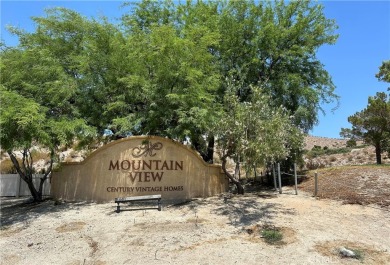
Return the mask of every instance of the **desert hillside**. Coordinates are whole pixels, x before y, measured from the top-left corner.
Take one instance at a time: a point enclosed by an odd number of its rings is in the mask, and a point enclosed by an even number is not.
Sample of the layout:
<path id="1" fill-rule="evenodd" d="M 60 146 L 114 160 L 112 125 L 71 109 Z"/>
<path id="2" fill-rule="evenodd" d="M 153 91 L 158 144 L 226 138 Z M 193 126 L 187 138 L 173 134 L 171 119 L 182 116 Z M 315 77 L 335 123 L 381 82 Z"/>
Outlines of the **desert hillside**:
<path id="1" fill-rule="evenodd" d="M 306 169 L 312 169 L 328 167 L 333 167 L 351 165 L 359 165 L 376 164 L 375 148 L 373 146 L 365 145 L 361 142 L 358 142 L 356 147 L 350 148 L 346 147 L 347 140 L 343 139 L 329 138 L 323 137 L 307 136 L 305 139 L 305 148 L 308 152 L 304 155 L 305 165 Z M 382 164 L 390 164 L 390 156 L 386 153 L 382 153 Z M 311 151 L 314 146 L 321 147 L 316 151 Z"/>
<path id="2" fill-rule="evenodd" d="M 347 140 L 345 139 L 332 138 L 322 137 L 307 135 L 305 138 L 305 148 L 306 150 L 310 150 L 315 146 L 325 147 L 332 148 L 337 148 L 346 147 Z"/>

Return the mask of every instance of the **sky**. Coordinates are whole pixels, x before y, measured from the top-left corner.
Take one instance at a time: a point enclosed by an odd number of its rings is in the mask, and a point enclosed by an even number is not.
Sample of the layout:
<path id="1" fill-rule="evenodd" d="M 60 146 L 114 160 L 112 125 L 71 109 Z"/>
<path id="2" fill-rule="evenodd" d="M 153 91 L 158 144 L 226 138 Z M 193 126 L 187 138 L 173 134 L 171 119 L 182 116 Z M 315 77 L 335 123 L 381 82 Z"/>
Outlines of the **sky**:
<path id="1" fill-rule="evenodd" d="M 368 96 L 374 96 L 378 92 L 386 92 L 390 84 L 378 81 L 375 75 L 383 61 L 390 60 L 390 0 L 385 1 L 318 1 L 324 5 L 324 12 L 326 17 L 335 20 L 339 28 L 336 33 L 340 35 L 335 45 L 321 46 L 317 52 L 317 56 L 331 76 L 336 88 L 335 92 L 340 98 L 339 103 L 321 105 L 326 114 L 319 113 L 319 123 L 310 133 L 310 135 L 335 138 L 340 138 L 339 134 L 342 128 L 348 128 L 352 126 L 348 122 L 348 117 L 363 109 L 368 105 Z M 17 45 L 17 38 L 9 34 L 6 29 L 7 24 L 29 31 L 34 31 L 34 25 L 30 17 L 35 16 L 44 16 L 44 8 L 61 6 L 74 10 L 88 17 L 98 17 L 103 15 L 109 18 L 114 24 L 122 14 L 129 10 L 121 8 L 122 1 L 31 1 L 22 1 L 0 0 L 1 24 L 1 39 L 9 46 Z M 333 110 L 337 105 L 337 109 Z"/>

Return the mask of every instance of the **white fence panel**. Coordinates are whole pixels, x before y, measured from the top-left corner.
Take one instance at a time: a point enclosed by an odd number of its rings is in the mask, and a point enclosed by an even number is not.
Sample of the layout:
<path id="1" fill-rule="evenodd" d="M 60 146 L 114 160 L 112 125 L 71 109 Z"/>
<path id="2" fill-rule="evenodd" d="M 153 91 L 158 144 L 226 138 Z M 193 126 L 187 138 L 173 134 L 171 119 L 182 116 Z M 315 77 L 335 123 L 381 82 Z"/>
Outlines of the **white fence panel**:
<path id="1" fill-rule="evenodd" d="M 29 190 L 28 186 L 26 182 L 22 180 L 18 174 L 0 174 L 0 196 L 12 196 L 16 197 L 21 196 L 30 196 L 31 194 Z M 49 196 L 51 187 L 50 182 L 50 176 L 45 182 L 43 186 L 43 196 Z M 37 189 L 39 188 L 40 178 L 44 176 L 43 174 L 37 174 L 33 175 L 33 184 Z"/>

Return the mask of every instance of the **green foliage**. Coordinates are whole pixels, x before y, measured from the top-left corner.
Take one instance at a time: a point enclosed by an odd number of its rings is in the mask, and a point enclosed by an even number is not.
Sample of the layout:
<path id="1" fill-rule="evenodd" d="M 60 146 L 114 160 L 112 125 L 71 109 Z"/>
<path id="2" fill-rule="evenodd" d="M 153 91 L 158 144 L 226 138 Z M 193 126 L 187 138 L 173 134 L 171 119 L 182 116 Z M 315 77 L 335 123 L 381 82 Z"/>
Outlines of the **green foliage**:
<path id="1" fill-rule="evenodd" d="M 364 252 L 362 250 L 358 249 L 352 249 L 352 250 L 355 254 L 354 258 L 362 262 L 363 262 L 364 258 Z"/>
<path id="2" fill-rule="evenodd" d="M 282 1 L 272 2 L 260 2 L 256 3 L 247 1 L 231 1 L 221 6 L 221 13 L 219 28 L 223 37 L 220 44 L 220 57 L 221 67 L 225 76 L 233 75 L 237 79 L 242 80 L 243 84 L 240 93 L 242 100 L 251 93 L 250 85 L 261 85 L 272 97 L 272 101 L 275 106 L 283 105 L 294 117 L 294 123 L 306 132 L 317 123 L 317 113 L 320 108 L 320 101 L 328 102 L 338 97 L 333 93 L 334 86 L 328 74 L 323 68 L 322 64 L 316 59 L 315 53 L 318 47 L 326 43 L 333 44 L 338 37 L 331 32 L 336 28 L 333 21 L 325 18 L 322 12 L 322 6 L 305 1 L 295 1 L 287 3 Z"/>
<path id="3" fill-rule="evenodd" d="M 132 62 L 133 68 L 129 70 L 129 75 L 120 81 L 133 93 L 131 99 L 137 102 L 125 102 L 130 108 L 132 103 L 138 106 L 136 110 L 113 120 L 112 128 L 119 132 L 145 133 L 166 136 L 171 138 L 182 139 L 198 132 L 204 133 L 209 126 L 214 110 L 212 106 L 214 99 L 214 94 L 218 86 L 219 76 L 212 63 L 212 57 L 208 52 L 207 47 L 213 43 L 213 38 L 212 34 L 201 39 L 193 39 L 192 35 L 186 38 L 178 36 L 174 28 L 170 24 L 157 27 L 151 27 L 149 35 L 139 31 L 131 37 L 130 42 L 134 44 L 128 52 L 128 59 Z M 188 28 L 186 32 L 193 32 Z"/>
<path id="4" fill-rule="evenodd" d="M 278 229 L 270 227 L 267 227 L 262 230 L 261 235 L 265 241 L 266 243 L 274 245 L 275 244 L 277 244 L 281 242 L 283 238 L 283 234 Z"/>
<path id="5" fill-rule="evenodd" d="M 349 147 L 356 147 L 357 145 L 357 143 L 355 139 L 350 139 L 346 142 L 346 146 Z"/>
<path id="6" fill-rule="evenodd" d="M 389 82 L 390 82 L 390 60 L 382 62 L 382 64 L 379 69 L 379 71 L 376 75 L 376 76 L 380 81 Z"/>
<path id="7" fill-rule="evenodd" d="M 144 1 L 129 5 L 132 9 L 121 18 L 119 25 L 109 23 L 106 18 L 90 19 L 65 8 L 47 9 L 45 17 L 34 17 L 35 31 L 29 33 L 14 27 L 8 29 L 19 37 L 20 45 L 14 48 L 1 47 L 1 66 L 2 101 L 11 108 L 1 113 L 1 145 L 11 150 L 18 147 L 29 148 L 36 142 L 48 147 L 53 153 L 60 145 L 70 145 L 76 137 L 85 145 L 96 136 L 95 129 L 101 134 L 109 127 L 117 137 L 129 134 L 150 134 L 164 136 L 182 141 L 189 138 L 194 147 L 202 154 L 207 153 L 212 157 L 215 134 L 219 140 L 225 156 L 241 156 L 249 167 L 287 158 L 295 160 L 299 158 L 302 141 L 301 131 L 308 132 L 317 122 L 317 114 L 322 104 L 337 100 L 331 78 L 316 57 L 316 52 L 321 45 L 334 43 L 337 39 L 335 22 L 324 17 L 322 5 L 307 1 L 277 2 L 222 1 L 177 3 L 172 1 Z"/>
<path id="8" fill-rule="evenodd" d="M 321 150 L 321 146 L 314 145 L 312 149 L 313 150 Z"/>
<path id="9" fill-rule="evenodd" d="M 49 24 L 47 20 L 35 18 L 40 23 L 35 33 L 28 33 L 12 28 L 12 32 L 18 35 L 21 43 L 19 47 L 11 48 L 5 48 L 0 52 L 1 60 L 0 69 L 2 73 L 0 77 L 1 89 L 0 137 L 2 148 L 7 151 L 16 170 L 23 180 L 27 182 L 33 197 L 38 201 L 42 200 L 42 186 L 52 168 L 53 163 L 56 159 L 56 152 L 61 145 L 68 145 L 78 138 L 95 137 L 95 130 L 86 124 L 79 111 L 76 100 L 79 93 L 77 75 L 74 75 L 77 67 L 65 56 L 75 56 L 70 50 L 76 46 L 67 44 L 63 42 L 53 41 L 48 36 L 62 35 L 66 39 L 77 38 L 72 34 L 68 34 L 55 23 Z M 31 149 L 33 145 L 39 145 L 50 149 L 50 167 L 42 178 L 38 190 L 32 184 L 32 174 L 34 170 L 34 157 Z M 16 159 L 15 150 L 21 150 L 23 157 L 21 161 Z M 75 13 L 69 12 L 70 17 L 66 19 L 75 19 L 74 23 L 80 22 Z M 45 28 L 46 24 L 54 25 L 56 30 L 48 32 Z"/>
<path id="10" fill-rule="evenodd" d="M 239 156 L 248 168 L 259 167 L 286 158 L 289 154 L 291 149 L 302 147 L 303 139 L 302 133 L 295 127 L 286 111 L 282 108 L 275 108 L 270 105 L 270 98 L 260 88 L 252 87 L 253 94 L 250 101 L 240 102 L 237 93 L 238 87 L 231 83 L 229 90 L 225 98 L 225 113 L 215 125 L 214 132 L 217 138 L 218 145 L 221 151 L 220 156 L 235 158 Z"/>
<path id="11" fill-rule="evenodd" d="M 40 129 L 44 126 L 45 116 L 44 109 L 37 103 L 33 100 L 22 96 L 15 92 L 6 90 L 4 86 L 1 84 L 0 89 L 1 112 L 0 117 L 0 135 L 1 145 L 4 150 L 11 150 L 15 148 L 23 148 L 30 145 L 35 139 L 45 139 L 48 135 Z"/>
<path id="12" fill-rule="evenodd" d="M 351 147 L 347 147 L 331 149 L 329 147 L 328 149 L 314 148 L 306 153 L 306 157 L 309 158 L 313 158 L 318 157 L 324 155 L 342 154 L 346 153 L 350 153 L 352 149 L 359 148 L 363 148 L 366 146 L 353 146 Z"/>
<path id="13" fill-rule="evenodd" d="M 368 106 L 363 110 L 349 117 L 348 120 L 352 125 L 352 129 L 342 129 L 342 133 L 347 133 L 359 139 L 364 139 L 365 142 L 376 147 L 376 153 L 377 163 L 381 165 L 381 153 L 389 150 L 390 142 L 390 100 L 384 92 L 379 92 L 373 97 L 369 97 L 368 102 Z"/>
<path id="14" fill-rule="evenodd" d="M 157 76 L 152 69 L 172 69 L 164 74 L 164 79 L 155 85 L 144 83 L 145 78 L 131 77 L 130 82 L 142 80 L 137 87 L 147 88 L 141 95 L 150 95 L 154 88 L 158 88 L 162 85 L 169 88 L 181 83 L 177 75 L 188 68 L 180 69 L 176 68 L 181 65 L 175 56 L 182 53 L 180 45 L 174 52 L 168 53 L 175 41 L 186 43 L 192 59 L 196 62 L 197 73 L 208 73 L 213 81 L 208 91 L 214 110 L 220 111 L 218 104 L 222 104 L 225 94 L 229 93 L 229 85 L 227 81 L 232 79 L 241 82 L 237 95 L 241 102 L 249 101 L 253 92 L 252 88 L 260 85 L 273 99 L 268 102 L 277 108 L 282 105 L 293 118 L 293 123 L 303 131 L 309 131 L 317 122 L 317 113 L 322 103 L 328 103 L 338 98 L 334 93 L 334 86 L 329 75 L 315 56 L 318 47 L 324 44 L 333 44 L 338 37 L 333 32 L 336 28 L 334 21 L 325 18 L 321 5 L 305 1 L 297 1 L 286 3 L 282 1 L 272 2 L 231 1 L 201 2 L 188 2 L 176 5 L 171 1 L 144 1 L 134 5 L 133 13 L 123 16 L 123 25 L 131 37 L 136 36 L 137 41 L 141 46 L 132 62 L 137 61 L 137 56 L 143 60 L 151 60 L 156 51 L 163 57 L 157 61 L 163 64 L 148 63 L 147 71 L 153 79 Z M 151 103 L 142 105 L 141 112 L 135 112 L 115 120 L 115 126 L 125 129 L 149 127 L 143 133 L 157 133 L 169 136 L 187 134 L 193 142 L 202 135 L 209 134 L 209 118 L 214 112 L 208 108 L 204 115 L 196 115 L 197 122 L 192 122 L 193 112 L 185 109 L 178 114 L 155 104 Z M 138 36 L 151 36 L 162 30 L 167 31 L 163 35 L 166 42 L 164 51 L 159 50 L 159 37 L 146 41 Z M 173 107 L 181 107 L 182 99 L 177 95 L 170 95 L 168 102 L 172 100 L 176 103 Z M 168 122 L 175 130 L 156 130 L 152 128 L 164 128 Z M 190 126 L 184 126 L 179 121 L 189 122 L 183 117 L 190 117 Z M 194 97 L 200 105 L 205 100 L 198 96 Z M 163 91 L 158 99 L 167 99 Z M 199 49 L 193 49 L 192 41 L 197 45 Z M 169 55 L 170 60 L 164 61 L 165 54 Z M 213 64 L 213 68 L 208 70 L 205 66 Z M 149 51 L 149 45 L 154 42 L 153 48 Z M 142 62 L 135 64 L 143 69 Z M 200 57 L 208 60 L 197 62 Z M 294 150 L 295 155 L 300 150 Z M 142 52 L 146 47 L 147 53 Z M 172 35 L 174 30 L 176 35 Z"/>

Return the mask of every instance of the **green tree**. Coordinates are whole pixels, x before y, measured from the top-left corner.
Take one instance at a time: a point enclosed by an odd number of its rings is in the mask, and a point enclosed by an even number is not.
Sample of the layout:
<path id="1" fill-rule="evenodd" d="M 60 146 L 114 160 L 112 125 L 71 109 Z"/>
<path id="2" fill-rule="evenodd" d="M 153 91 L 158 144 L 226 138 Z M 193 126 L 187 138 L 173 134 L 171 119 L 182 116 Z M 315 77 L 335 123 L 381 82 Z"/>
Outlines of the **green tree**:
<path id="1" fill-rule="evenodd" d="M 286 159 L 289 155 L 291 150 L 302 148 L 303 140 L 303 135 L 293 122 L 287 111 L 282 107 L 276 108 L 271 106 L 270 102 L 271 98 L 263 91 L 257 87 L 251 87 L 253 92 L 249 100 L 241 103 L 236 91 L 241 87 L 233 82 L 229 82 L 228 90 L 225 96 L 224 105 L 225 111 L 216 124 L 214 130 L 216 137 L 223 170 L 228 177 L 236 186 L 239 194 L 244 194 L 244 189 L 237 178 L 229 173 L 226 167 L 228 158 L 235 160 L 238 156 L 244 162 L 247 171 L 248 170 Z"/>
<path id="2" fill-rule="evenodd" d="M 316 56 L 317 49 L 324 44 L 333 44 L 338 37 L 333 33 L 336 27 L 333 21 L 325 18 L 321 4 L 305 1 L 282 2 L 222 1 L 176 3 L 172 1 L 143 1 L 132 6 L 131 11 L 122 18 L 121 25 L 112 25 L 105 19 L 88 19 L 73 11 L 62 8 L 49 9 L 45 17 L 32 18 L 36 24 L 36 31 L 30 34 L 14 28 L 11 31 L 18 35 L 21 43 L 14 53 L 8 51 L 1 56 L 12 58 L 4 66 L 4 88 L 32 100 L 45 108 L 45 114 L 52 118 L 66 117 L 71 120 L 80 117 L 89 125 L 96 127 L 101 135 L 105 128 L 111 128 L 115 134 L 155 134 L 181 140 L 189 137 L 193 145 L 202 155 L 206 161 L 212 162 L 215 134 L 210 128 L 224 116 L 228 119 L 230 114 L 224 105 L 232 92 L 229 82 L 237 84 L 235 91 L 238 102 L 244 106 L 251 103 L 256 93 L 255 88 L 260 87 L 270 98 L 266 102 L 272 110 L 282 106 L 298 128 L 306 133 L 317 121 L 317 113 L 322 103 L 337 99 L 331 79 Z M 255 121 L 257 114 L 261 119 L 261 113 L 251 112 L 249 117 Z"/>
<path id="3" fill-rule="evenodd" d="M 317 115 L 321 102 L 330 102 L 338 98 L 334 93 L 335 88 L 329 75 L 316 57 L 316 52 L 321 45 L 328 44 L 333 44 L 338 37 L 333 32 L 336 28 L 333 20 L 328 19 L 323 15 L 323 6 L 307 1 L 294 1 L 286 3 L 282 1 L 269 1 L 256 3 L 251 1 L 230 1 L 225 4 L 221 3 L 219 25 L 218 29 L 222 37 L 218 48 L 219 52 L 215 53 L 219 60 L 224 78 L 230 74 L 243 81 L 243 85 L 239 92 L 241 100 L 245 100 L 247 96 L 252 93 L 251 86 L 261 85 L 272 97 L 272 103 L 276 106 L 283 105 L 294 117 L 294 123 L 307 133 L 318 121 Z"/>
<path id="4" fill-rule="evenodd" d="M 204 133 L 212 117 L 214 95 L 219 81 L 219 77 L 212 62 L 212 57 L 208 52 L 207 47 L 214 42 L 214 36 L 205 31 L 202 37 L 196 36 L 200 29 L 190 29 L 185 31 L 186 37 L 179 37 L 172 26 L 165 25 L 150 28 L 149 33 L 135 32 L 129 38 L 126 53 L 126 58 L 131 64 L 125 77 L 120 80 L 133 94 L 132 101 L 127 101 L 126 105 L 138 107 L 133 111 L 129 112 L 114 120 L 112 126 L 121 133 L 128 132 L 166 136 L 174 139 L 183 140 L 186 136 L 194 136 L 198 131 Z"/>
<path id="5" fill-rule="evenodd" d="M 337 36 L 333 33 L 336 28 L 335 21 L 325 18 L 322 5 L 306 1 L 295 1 L 286 3 L 282 1 L 270 2 L 239 1 L 191 2 L 176 5 L 169 1 L 144 1 L 135 6 L 134 12 L 124 17 L 123 22 L 128 31 L 140 30 L 148 34 L 156 27 L 167 25 L 175 28 L 179 37 L 186 36 L 185 31 L 190 28 L 203 29 L 200 33 L 209 32 L 214 33 L 218 41 L 208 45 L 208 52 L 213 56 L 220 75 L 219 89 L 215 95 L 215 104 L 222 104 L 225 92 L 228 90 L 226 81 L 230 76 L 239 81 L 243 84 L 237 92 L 241 102 L 249 100 L 254 86 L 260 86 L 271 95 L 272 99 L 269 103 L 278 106 L 283 105 L 294 119 L 294 124 L 305 132 L 309 131 L 318 121 L 317 113 L 321 108 L 321 103 L 329 103 L 339 98 L 334 93 L 335 88 L 329 75 L 316 57 L 316 52 L 321 45 L 335 43 Z"/>
<path id="6" fill-rule="evenodd" d="M 390 82 L 390 60 L 386 61 L 384 61 L 381 66 L 380 65 L 379 71 L 376 75 L 376 76 L 380 81 L 389 82 Z"/>
<path id="7" fill-rule="evenodd" d="M 390 100 L 384 92 L 379 92 L 373 97 L 369 97 L 368 102 L 368 106 L 363 110 L 349 117 L 348 120 L 352 125 L 352 129 L 348 129 L 342 128 L 340 135 L 344 137 L 362 139 L 367 143 L 372 145 L 375 147 L 376 159 L 377 164 L 382 164 L 381 154 L 389 148 L 390 144 Z"/>
<path id="8" fill-rule="evenodd" d="M 1 88 L 0 137 L 2 149 L 7 151 L 20 177 L 26 182 L 35 201 L 42 201 L 42 187 L 52 170 L 54 161 L 56 161 L 59 147 L 73 142 L 76 136 L 86 137 L 93 136 L 91 129 L 85 125 L 84 120 L 77 118 L 77 111 L 72 104 L 75 94 L 75 84 L 65 73 L 57 61 L 51 58 L 47 50 L 38 49 L 33 46 L 27 46 L 23 43 L 20 47 L 3 49 L 0 54 L 1 63 L 0 68 L 2 74 L 0 78 Z M 33 185 L 34 162 L 31 150 L 34 145 L 40 145 L 49 149 L 50 153 L 50 164 L 41 180 L 38 188 Z M 18 161 L 16 152 L 22 152 L 22 161 Z"/>
<path id="9" fill-rule="evenodd" d="M 114 118 L 122 114 L 122 110 L 127 108 L 122 101 L 132 96 L 119 80 L 127 74 L 129 62 L 123 60 L 124 54 L 125 39 L 118 27 L 111 24 L 103 17 L 98 20 L 86 18 L 74 11 L 63 8 L 52 8 L 46 10 L 46 15 L 42 17 L 33 17 L 36 27 L 34 32 L 28 33 L 15 29 L 11 29 L 19 38 L 23 47 L 40 51 L 45 51 L 46 56 L 57 62 L 62 71 L 73 84 L 74 93 L 72 99 L 73 105 L 89 124 L 97 128 L 101 135 Z"/>

